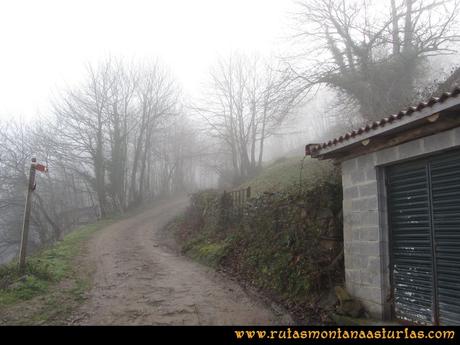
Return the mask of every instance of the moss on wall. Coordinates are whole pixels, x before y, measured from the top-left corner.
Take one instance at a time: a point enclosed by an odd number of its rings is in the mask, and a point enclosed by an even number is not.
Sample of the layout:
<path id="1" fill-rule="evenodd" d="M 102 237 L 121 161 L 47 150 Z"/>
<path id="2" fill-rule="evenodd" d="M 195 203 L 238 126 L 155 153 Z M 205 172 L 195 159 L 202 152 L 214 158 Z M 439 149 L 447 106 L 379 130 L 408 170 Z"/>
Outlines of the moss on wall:
<path id="1" fill-rule="evenodd" d="M 195 194 L 191 197 L 191 205 L 180 222 L 176 234 L 184 253 L 206 264 L 216 267 L 220 267 L 245 282 L 265 292 L 291 309 L 296 309 L 301 313 L 308 313 L 311 317 L 311 308 L 319 298 L 322 292 L 343 281 L 343 262 L 335 260 L 342 249 L 342 192 L 339 173 L 336 169 L 330 168 L 302 187 L 297 184 L 291 184 L 280 191 L 259 193 L 239 209 L 233 209 L 218 191 L 211 190 Z"/>

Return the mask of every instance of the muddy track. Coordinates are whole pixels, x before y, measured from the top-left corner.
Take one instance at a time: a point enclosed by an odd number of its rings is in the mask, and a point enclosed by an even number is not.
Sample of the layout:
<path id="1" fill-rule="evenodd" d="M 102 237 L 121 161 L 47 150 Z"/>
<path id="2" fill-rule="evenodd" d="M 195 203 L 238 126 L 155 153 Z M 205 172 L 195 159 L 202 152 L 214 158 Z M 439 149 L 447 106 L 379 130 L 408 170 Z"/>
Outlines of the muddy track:
<path id="1" fill-rule="evenodd" d="M 94 283 L 86 301 L 71 318 L 71 324 L 94 325 L 256 325 L 291 324 L 291 319 L 287 314 L 275 312 L 253 296 L 249 296 L 237 283 L 214 271 L 190 260 L 171 249 L 171 237 L 161 231 L 165 224 L 185 209 L 188 200 L 184 198 L 167 202 L 133 217 L 113 224 L 96 235 L 89 243 L 89 256 L 86 261 L 90 265 L 95 265 Z"/>

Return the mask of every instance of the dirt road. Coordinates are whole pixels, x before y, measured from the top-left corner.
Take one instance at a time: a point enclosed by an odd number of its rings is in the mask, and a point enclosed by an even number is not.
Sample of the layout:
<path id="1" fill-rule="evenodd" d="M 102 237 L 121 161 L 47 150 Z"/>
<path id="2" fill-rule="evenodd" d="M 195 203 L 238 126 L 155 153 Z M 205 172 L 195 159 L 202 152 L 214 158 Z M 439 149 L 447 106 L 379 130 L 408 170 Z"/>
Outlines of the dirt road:
<path id="1" fill-rule="evenodd" d="M 256 298 L 246 294 L 238 284 L 213 270 L 191 261 L 170 249 L 166 243 L 172 239 L 160 231 L 166 223 L 185 208 L 188 200 L 184 198 L 165 203 L 131 218 L 116 223 L 101 231 L 89 244 L 89 263 L 95 265 L 94 283 L 87 300 L 71 318 L 72 324 L 97 325 L 223 325 L 291 324 L 291 318 L 283 313 L 276 313 Z"/>

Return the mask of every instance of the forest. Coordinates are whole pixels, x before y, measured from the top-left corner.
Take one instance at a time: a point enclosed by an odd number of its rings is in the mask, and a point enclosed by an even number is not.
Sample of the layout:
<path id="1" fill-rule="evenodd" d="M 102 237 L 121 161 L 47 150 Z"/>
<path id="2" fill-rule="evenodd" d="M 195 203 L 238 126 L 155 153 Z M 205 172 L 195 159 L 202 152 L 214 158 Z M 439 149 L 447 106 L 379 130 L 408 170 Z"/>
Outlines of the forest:
<path id="1" fill-rule="evenodd" d="M 183 91 L 180 81 L 168 65 L 155 57 L 148 60 L 110 56 L 96 63 L 88 63 L 79 82 L 57 90 L 49 100 L 50 112 L 30 119 L 0 119 L 0 262 L 6 262 L 17 256 L 30 161 L 34 157 L 49 168 L 49 173 L 37 175 L 32 211 L 30 245 L 33 250 L 57 241 L 76 226 L 115 214 L 121 214 L 139 205 L 165 196 L 182 194 L 213 187 L 230 189 L 257 175 L 268 160 L 302 151 L 303 143 L 317 141 L 351 128 L 396 112 L 405 106 L 451 89 L 459 81 L 458 50 L 458 0 L 389 0 L 384 3 L 366 0 L 335 1 L 303 0 L 296 2 L 289 19 L 292 29 L 288 41 L 290 49 L 269 57 L 250 52 L 237 51 L 216 59 L 206 78 L 207 82 L 199 96 L 192 97 Z"/>

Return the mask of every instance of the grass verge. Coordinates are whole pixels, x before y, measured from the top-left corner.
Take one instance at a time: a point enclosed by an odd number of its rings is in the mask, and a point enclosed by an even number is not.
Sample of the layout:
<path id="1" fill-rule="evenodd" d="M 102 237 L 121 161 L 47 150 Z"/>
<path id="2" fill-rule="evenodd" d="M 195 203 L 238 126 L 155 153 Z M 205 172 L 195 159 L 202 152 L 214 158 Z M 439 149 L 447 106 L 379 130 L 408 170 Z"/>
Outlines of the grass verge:
<path id="1" fill-rule="evenodd" d="M 84 226 L 71 232 L 60 242 L 29 257 L 27 263 L 26 271 L 22 274 L 18 273 L 17 262 L 13 262 L 7 265 L 0 266 L 0 324 L 62 324 L 75 307 L 79 305 L 84 298 L 85 292 L 91 287 L 91 268 L 82 262 L 86 249 L 85 245 L 88 239 L 97 231 L 113 223 L 116 219 L 105 219 L 93 224 Z"/>

